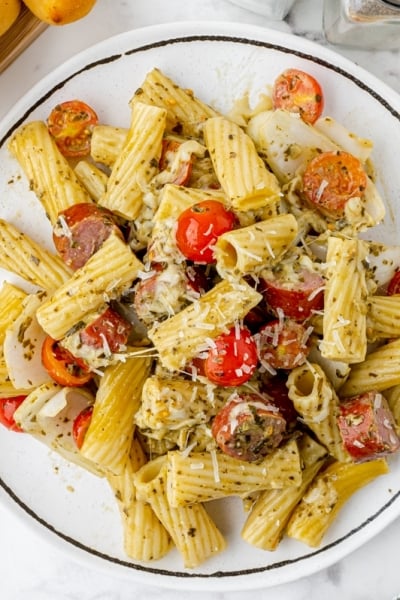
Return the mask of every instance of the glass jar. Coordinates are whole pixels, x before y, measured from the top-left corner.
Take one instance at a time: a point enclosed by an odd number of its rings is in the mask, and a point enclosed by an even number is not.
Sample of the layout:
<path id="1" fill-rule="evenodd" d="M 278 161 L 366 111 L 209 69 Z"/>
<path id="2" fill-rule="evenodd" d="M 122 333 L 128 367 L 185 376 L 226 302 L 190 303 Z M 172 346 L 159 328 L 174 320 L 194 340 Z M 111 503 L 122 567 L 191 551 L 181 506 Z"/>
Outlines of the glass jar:
<path id="1" fill-rule="evenodd" d="M 400 48 L 400 0 L 324 0 L 323 17 L 323 27 L 326 39 L 332 43 L 346 46 L 373 49 L 393 49 Z"/>
<path id="2" fill-rule="evenodd" d="M 269 19 L 278 20 L 283 19 L 289 12 L 296 0 L 230 0 L 232 3 L 256 13 L 271 18 Z"/>

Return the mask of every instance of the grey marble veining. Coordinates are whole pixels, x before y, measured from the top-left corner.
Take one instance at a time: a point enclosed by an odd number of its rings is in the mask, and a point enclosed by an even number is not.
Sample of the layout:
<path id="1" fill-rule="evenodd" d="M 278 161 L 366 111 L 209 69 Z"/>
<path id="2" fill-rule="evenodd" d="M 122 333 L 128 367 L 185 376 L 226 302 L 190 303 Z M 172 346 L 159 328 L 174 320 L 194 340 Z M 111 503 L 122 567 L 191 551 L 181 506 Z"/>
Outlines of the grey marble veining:
<path id="1" fill-rule="evenodd" d="M 290 32 L 328 46 L 322 34 L 321 24 L 322 0 L 297 0 L 292 11 L 284 21 L 273 22 L 222 0 L 99 0 L 89 18 L 64 28 L 50 28 L 0 76 L 0 118 L 38 81 L 59 64 L 77 52 L 114 34 L 134 28 L 165 22 L 203 20 L 237 21 L 266 26 Z M 89 566 L 75 562 L 43 539 L 14 514 L 10 514 L 0 506 L 0 600 L 179 600 L 188 597 L 188 592 L 157 588 L 114 577 L 110 572 L 98 571 Z M 309 577 L 271 589 L 222 593 L 189 592 L 191 600 L 201 600 L 206 597 L 211 600 L 394 600 L 400 592 L 400 574 L 398 566 L 398 546 L 400 538 L 400 520 L 397 520 L 373 540 L 336 564 Z M 376 52 L 335 47 L 334 49 L 377 76 L 400 93 L 400 52 Z"/>

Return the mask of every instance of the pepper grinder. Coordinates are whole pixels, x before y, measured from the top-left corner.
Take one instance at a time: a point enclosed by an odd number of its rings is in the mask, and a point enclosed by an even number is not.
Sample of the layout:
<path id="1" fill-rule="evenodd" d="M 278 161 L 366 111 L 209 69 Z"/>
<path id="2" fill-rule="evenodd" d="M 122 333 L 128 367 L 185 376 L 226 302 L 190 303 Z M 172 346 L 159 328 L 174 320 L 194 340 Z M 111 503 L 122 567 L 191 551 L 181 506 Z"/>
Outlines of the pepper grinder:
<path id="1" fill-rule="evenodd" d="M 323 27 L 326 39 L 331 43 L 345 46 L 379 50 L 400 48 L 400 0 L 324 0 L 323 15 Z"/>

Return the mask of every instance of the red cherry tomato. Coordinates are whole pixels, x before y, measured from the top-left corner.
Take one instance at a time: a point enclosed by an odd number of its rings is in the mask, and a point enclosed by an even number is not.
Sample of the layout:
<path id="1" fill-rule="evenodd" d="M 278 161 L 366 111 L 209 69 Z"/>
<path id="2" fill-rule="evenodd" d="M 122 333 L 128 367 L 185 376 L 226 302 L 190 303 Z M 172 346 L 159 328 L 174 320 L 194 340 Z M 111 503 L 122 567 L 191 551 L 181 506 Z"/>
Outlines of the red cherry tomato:
<path id="1" fill-rule="evenodd" d="M 360 161 L 349 153 L 341 151 L 332 151 L 319 154 L 309 162 L 303 175 L 303 191 L 307 199 L 318 208 L 337 216 L 342 216 L 347 201 L 354 197 L 362 196 L 367 184 L 367 176 Z"/>
<path id="2" fill-rule="evenodd" d="M 122 233 L 116 223 L 113 214 L 109 211 L 92 203 L 81 203 L 70 206 L 59 214 L 53 232 L 53 240 L 57 251 L 66 264 L 72 269 L 75 270 L 83 266 L 87 261 L 101 246 L 106 239 L 113 233 L 122 237 Z"/>
<path id="3" fill-rule="evenodd" d="M 182 212 L 177 221 L 176 240 L 178 248 L 187 259 L 195 262 L 209 264 L 215 262 L 213 247 L 220 235 L 233 229 L 236 221 L 236 217 L 232 211 L 226 209 L 222 203 L 216 200 L 211 199 L 197 203 Z"/>
<path id="4" fill-rule="evenodd" d="M 92 133 L 93 129 L 98 122 L 98 117 L 94 110 L 87 104 L 79 100 L 70 100 L 57 105 L 51 112 L 47 122 L 49 131 L 51 135 L 55 140 L 58 147 L 63 155 L 67 157 L 81 157 L 89 154 Z"/>
<path id="5" fill-rule="evenodd" d="M 230 331 L 226 334 L 221 334 L 214 340 L 215 346 L 210 349 L 204 363 L 204 371 L 207 378 L 213 383 L 224 386 L 237 386 L 242 384 L 249 380 L 255 371 L 258 362 L 256 345 L 249 331 L 243 327 L 232 327 Z"/>
<path id="6" fill-rule="evenodd" d="M 275 277 L 261 280 L 260 291 L 263 295 L 266 301 L 268 306 L 276 316 L 280 308 L 286 317 L 299 321 L 303 321 L 312 316 L 313 312 L 322 309 L 324 304 L 323 278 L 317 274 L 303 268 L 296 276 L 295 281 L 279 277 L 279 272 Z"/>
<path id="7" fill-rule="evenodd" d="M 80 331 L 80 341 L 84 344 L 98 349 L 103 348 L 112 352 L 120 352 L 126 346 L 132 327 L 131 323 L 114 310 L 108 307 L 97 319 Z"/>
<path id="8" fill-rule="evenodd" d="M 17 409 L 22 403 L 26 397 L 27 396 L 23 395 L 18 396 L 5 398 L 0 398 L 0 423 L 8 429 L 12 431 L 19 432 L 23 431 L 16 423 L 14 419 L 14 414 Z"/>
<path id="9" fill-rule="evenodd" d="M 297 69 L 288 69 L 278 76 L 273 85 L 272 95 L 273 105 L 275 109 L 283 109 L 292 112 L 300 113 L 303 120 L 308 123 L 313 124 L 320 116 L 323 110 L 324 104 L 324 99 L 322 90 L 320 85 L 314 77 L 307 73 Z"/>
<path id="10" fill-rule="evenodd" d="M 179 149 L 182 143 L 172 139 L 165 138 L 162 143 L 162 151 L 159 163 L 160 171 L 170 169 L 170 178 L 169 183 L 177 185 L 184 186 L 188 184 L 191 176 L 193 164 L 192 158 L 184 160 L 180 159 L 177 165 L 173 165 Z"/>
<path id="11" fill-rule="evenodd" d="M 400 441 L 396 432 L 394 419 L 386 400 L 382 394 L 376 391 L 370 391 L 361 395 L 340 401 L 338 424 L 345 448 L 355 461 L 371 460 L 397 451 L 400 446 Z"/>
<path id="12" fill-rule="evenodd" d="M 68 387 L 79 387 L 84 385 L 92 379 L 93 375 L 87 368 L 83 362 L 76 358 L 67 350 L 61 347 L 58 342 L 48 335 L 43 342 L 41 355 L 42 363 L 52 379 L 60 385 Z"/>
<path id="13" fill-rule="evenodd" d="M 269 453 L 279 445 L 282 440 L 286 427 L 286 422 L 275 406 L 270 403 L 269 399 L 257 394 L 238 394 L 221 409 L 214 418 L 211 430 L 216 443 L 223 452 L 237 459 L 252 462 L 257 460 Z"/>
<path id="14" fill-rule="evenodd" d="M 395 295 L 400 294 L 400 270 L 399 270 L 394 273 L 394 274 L 389 283 L 387 289 L 387 295 Z"/>
<path id="15" fill-rule="evenodd" d="M 93 406 L 88 406 L 80 412 L 74 420 L 72 428 L 72 432 L 73 438 L 78 449 L 82 447 L 84 440 L 86 434 L 91 422 L 93 411 Z"/>
<path id="16" fill-rule="evenodd" d="M 306 329 L 302 324 L 290 319 L 276 319 L 268 323 L 262 327 L 256 337 L 259 358 L 262 365 L 264 364 L 266 368 L 290 370 L 304 363 L 310 350 L 307 344 L 308 340 L 308 334 Z"/>

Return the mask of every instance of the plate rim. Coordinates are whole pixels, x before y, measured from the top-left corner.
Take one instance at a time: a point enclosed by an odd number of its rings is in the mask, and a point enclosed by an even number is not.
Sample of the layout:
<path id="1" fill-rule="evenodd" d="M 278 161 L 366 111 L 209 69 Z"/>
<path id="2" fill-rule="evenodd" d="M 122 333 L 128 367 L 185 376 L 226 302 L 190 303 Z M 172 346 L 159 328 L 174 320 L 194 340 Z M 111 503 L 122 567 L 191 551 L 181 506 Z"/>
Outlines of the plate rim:
<path id="1" fill-rule="evenodd" d="M 159 39 L 159 45 L 181 42 L 185 43 L 202 39 L 257 44 L 270 47 L 276 45 L 279 50 L 311 59 L 344 75 L 381 102 L 400 122 L 400 95 L 374 75 L 329 48 L 292 34 L 255 25 L 243 25 L 238 23 L 211 21 L 182 21 L 175 23 L 167 23 L 130 30 L 107 38 L 81 51 L 62 63 L 38 81 L 6 114 L 0 122 L 0 148 L 18 123 L 24 121 L 33 109 L 42 103 L 46 95 L 53 93 L 55 88 L 78 74 L 77 68 L 84 69 L 93 64 L 87 61 L 114 45 L 124 46 L 126 40 L 135 46 L 135 52 L 157 45 L 154 39 Z M 388 501 L 380 510 L 378 531 L 367 527 L 369 521 L 376 518 L 373 514 L 360 528 L 363 532 L 345 546 L 345 552 L 338 556 L 327 546 L 322 549 L 328 552 L 316 567 L 305 561 L 300 575 L 297 568 L 281 577 L 281 572 L 275 571 L 273 581 L 264 580 L 266 573 L 272 573 L 269 566 L 233 573 L 227 572 L 203 575 L 189 572 L 175 573 L 169 572 L 163 573 L 163 569 L 142 568 L 134 564 L 120 571 L 124 575 L 147 584 L 160 585 L 174 589 L 198 589 L 214 591 L 241 589 L 255 589 L 289 583 L 317 572 L 339 561 L 380 533 L 399 515 L 400 509 L 395 507 L 400 492 Z M 67 544 L 59 542 L 68 542 L 67 536 L 44 524 L 34 512 L 28 510 L 9 493 L 0 478 L 0 501 L 5 507 L 29 518 L 24 520 L 43 538 L 53 542 L 61 550 L 75 557 L 80 561 L 115 574 L 114 567 L 109 558 L 105 563 L 101 554 L 76 542 Z M 319 554 L 322 550 L 311 550 L 306 559 Z M 302 562 L 300 558 L 290 562 Z M 119 566 L 124 567 L 123 563 L 116 561 Z M 375 90 L 376 86 L 380 90 L 379 95 Z M 343 540 L 336 540 L 334 546 Z M 13 123 L 11 128 L 6 124 Z M 63 73 L 69 75 L 62 78 Z M 99 58 L 93 65 L 100 62 Z M 149 576 L 154 578 L 149 582 Z"/>

